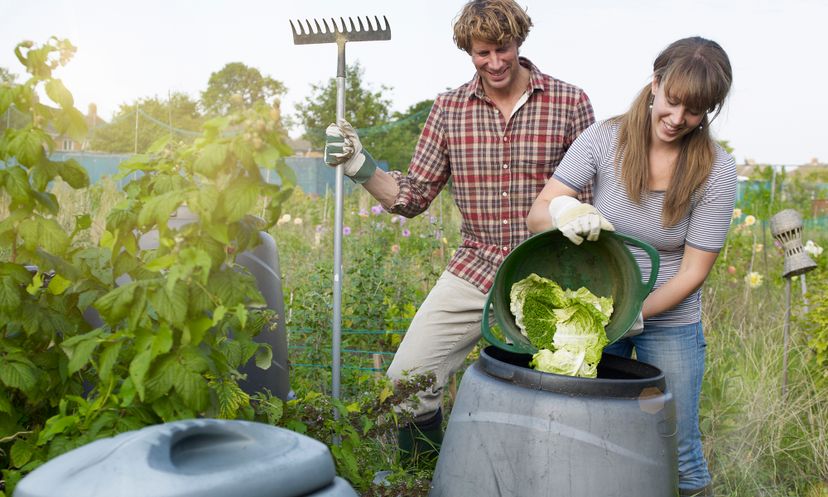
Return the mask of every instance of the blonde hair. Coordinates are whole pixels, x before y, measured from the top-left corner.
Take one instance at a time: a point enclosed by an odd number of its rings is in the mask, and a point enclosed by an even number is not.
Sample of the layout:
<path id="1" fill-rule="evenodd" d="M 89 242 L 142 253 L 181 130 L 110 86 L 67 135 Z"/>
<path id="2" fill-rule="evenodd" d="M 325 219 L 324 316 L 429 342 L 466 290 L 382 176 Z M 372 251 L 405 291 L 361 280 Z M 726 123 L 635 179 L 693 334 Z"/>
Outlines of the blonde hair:
<path id="1" fill-rule="evenodd" d="M 692 37 L 676 41 L 661 52 L 654 62 L 653 77 L 656 83 L 663 86 L 665 95 L 679 101 L 688 109 L 705 113 L 699 126 L 683 137 L 675 171 L 665 195 L 661 222 L 666 227 L 675 225 L 685 216 L 696 192 L 705 182 L 711 170 L 715 156 L 715 147 L 709 131 L 709 124 L 719 113 L 732 83 L 732 70 L 727 54 L 716 42 L 699 37 Z M 643 195 L 649 191 L 649 150 L 651 138 L 651 117 L 652 85 L 647 85 L 638 95 L 627 113 L 615 118 L 620 124 L 618 148 L 615 159 L 616 165 L 620 167 L 629 198 L 639 203 Z"/>
<path id="2" fill-rule="evenodd" d="M 532 26 L 532 22 L 526 11 L 513 0 L 471 0 L 464 7 L 454 22 L 454 41 L 458 48 L 470 54 L 473 40 L 479 40 L 502 46 L 512 41 L 516 42 L 518 47 L 522 45 Z"/>

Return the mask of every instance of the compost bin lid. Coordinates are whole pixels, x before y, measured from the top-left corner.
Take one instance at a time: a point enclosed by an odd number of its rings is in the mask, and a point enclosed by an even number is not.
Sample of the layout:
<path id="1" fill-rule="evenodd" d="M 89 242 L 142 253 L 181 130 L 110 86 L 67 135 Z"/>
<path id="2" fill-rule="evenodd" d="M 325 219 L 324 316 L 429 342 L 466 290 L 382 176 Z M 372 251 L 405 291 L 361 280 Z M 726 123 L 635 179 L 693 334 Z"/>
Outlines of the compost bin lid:
<path id="1" fill-rule="evenodd" d="M 13 497 L 204 497 L 294 497 L 303 496 L 331 485 L 336 477 L 334 463 L 326 446 L 319 441 L 285 429 L 254 422 L 207 419 L 199 419 L 166 423 L 92 442 L 53 459 L 26 476 L 17 486 Z"/>
<path id="2" fill-rule="evenodd" d="M 643 392 L 666 392 L 666 382 L 663 372 L 654 366 L 642 362 L 604 353 L 598 365 L 598 378 L 584 378 L 541 372 L 528 367 L 531 355 L 506 351 L 494 346 L 489 346 L 481 351 L 478 366 L 489 375 L 529 388 L 570 395 L 624 398 L 640 398 Z"/>

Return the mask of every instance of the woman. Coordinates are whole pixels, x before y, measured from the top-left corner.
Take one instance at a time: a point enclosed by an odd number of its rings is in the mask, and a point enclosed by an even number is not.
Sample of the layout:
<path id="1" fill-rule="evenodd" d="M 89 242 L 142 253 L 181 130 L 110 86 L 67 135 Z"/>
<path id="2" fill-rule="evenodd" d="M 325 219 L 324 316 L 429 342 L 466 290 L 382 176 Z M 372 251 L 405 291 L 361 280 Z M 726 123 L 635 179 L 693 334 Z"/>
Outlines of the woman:
<path id="1" fill-rule="evenodd" d="M 626 114 L 592 125 L 578 137 L 534 203 L 526 223 L 532 233 L 557 228 L 574 243 L 597 239 L 601 229 L 616 230 L 651 244 L 660 252 L 661 266 L 654 291 L 643 301 L 643 330 L 639 335 L 629 336 L 607 348 L 607 352 L 629 357 L 635 348 L 637 359 L 657 366 L 665 373 L 667 384 L 676 401 L 678 428 L 679 495 L 712 496 L 711 479 L 703 453 L 698 422 L 698 407 L 704 366 L 705 344 L 701 323 L 701 287 L 723 246 L 731 218 L 736 189 L 735 161 L 710 136 L 709 123 L 718 115 L 731 85 L 732 73 L 728 57 L 717 43 L 696 36 L 671 43 L 655 60 L 652 83 L 644 87 Z M 594 206 L 579 203 L 574 196 L 594 180 Z M 645 277 L 650 273 L 649 258 L 638 249 L 631 248 Z"/>

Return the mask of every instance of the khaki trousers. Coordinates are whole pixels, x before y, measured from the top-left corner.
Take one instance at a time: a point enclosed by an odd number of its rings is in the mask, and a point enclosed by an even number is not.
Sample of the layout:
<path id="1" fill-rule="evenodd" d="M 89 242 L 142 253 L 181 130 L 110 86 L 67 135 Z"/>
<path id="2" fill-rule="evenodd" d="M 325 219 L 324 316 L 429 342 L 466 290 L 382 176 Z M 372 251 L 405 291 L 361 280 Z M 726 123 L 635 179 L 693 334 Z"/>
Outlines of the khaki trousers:
<path id="1" fill-rule="evenodd" d="M 423 421 L 431 418 L 441 405 L 443 389 L 446 385 L 450 376 L 461 367 L 465 359 L 481 337 L 482 310 L 485 304 L 486 296 L 474 285 L 450 273 L 445 271 L 418 310 L 411 323 L 401 343 L 387 372 L 387 376 L 394 381 L 402 379 L 409 375 L 433 372 L 436 376 L 435 386 L 418 393 L 419 404 L 403 406 L 412 410 L 416 421 Z"/>

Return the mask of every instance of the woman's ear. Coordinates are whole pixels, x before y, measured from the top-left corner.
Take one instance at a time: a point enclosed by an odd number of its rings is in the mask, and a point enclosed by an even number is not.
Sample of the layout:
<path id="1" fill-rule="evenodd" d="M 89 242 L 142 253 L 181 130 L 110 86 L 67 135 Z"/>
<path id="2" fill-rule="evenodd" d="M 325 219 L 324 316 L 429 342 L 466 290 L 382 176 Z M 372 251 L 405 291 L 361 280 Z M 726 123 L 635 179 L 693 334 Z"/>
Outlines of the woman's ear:
<path id="1" fill-rule="evenodd" d="M 651 88 L 651 93 L 653 96 L 657 93 L 658 89 L 658 82 L 657 78 L 654 77 L 652 81 Z"/>

